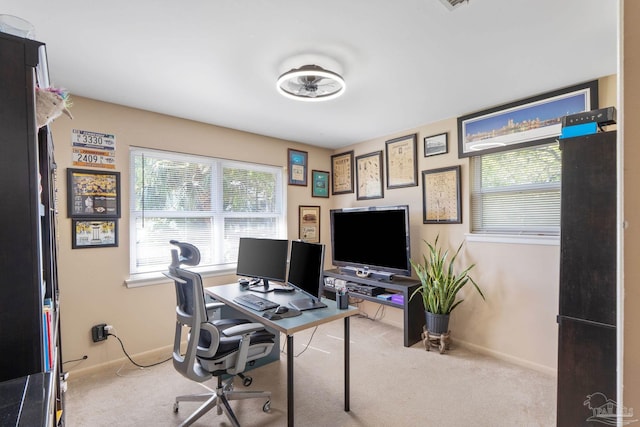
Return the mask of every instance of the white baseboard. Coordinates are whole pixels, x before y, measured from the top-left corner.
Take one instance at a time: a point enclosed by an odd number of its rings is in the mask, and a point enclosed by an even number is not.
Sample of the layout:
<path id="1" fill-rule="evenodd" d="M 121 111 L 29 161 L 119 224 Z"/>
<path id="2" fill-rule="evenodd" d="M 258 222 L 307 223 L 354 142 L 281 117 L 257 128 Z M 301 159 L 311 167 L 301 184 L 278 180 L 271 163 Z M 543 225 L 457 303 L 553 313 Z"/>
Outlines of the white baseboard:
<path id="1" fill-rule="evenodd" d="M 471 343 L 458 339 L 453 341 L 461 346 L 482 354 L 489 355 L 498 359 L 502 360 L 546 374 L 557 378 L 557 370 L 544 365 L 539 364 L 504 353 Z"/>
<path id="2" fill-rule="evenodd" d="M 171 356 L 174 346 L 170 345 L 136 354 L 130 357 L 139 364 L 149 364 L 156 363 Z M 123 363 L 131 363 L 125 355 L 121 358 L 117 359 L 111 361 L 81 369 L 75 369 L 69 372 L 70 377 L 78 378 L 102 372 L 106 370 L 114 369 Z"/>

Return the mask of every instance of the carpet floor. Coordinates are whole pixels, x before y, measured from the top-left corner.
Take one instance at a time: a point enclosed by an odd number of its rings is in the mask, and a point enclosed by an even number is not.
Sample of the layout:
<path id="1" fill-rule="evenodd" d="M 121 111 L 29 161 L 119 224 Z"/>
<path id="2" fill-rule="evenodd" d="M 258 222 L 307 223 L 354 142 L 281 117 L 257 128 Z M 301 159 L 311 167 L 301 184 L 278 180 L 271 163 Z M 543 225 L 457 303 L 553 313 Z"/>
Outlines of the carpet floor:
<path id="1" fill-rule="evenodd" d="M 430 426 L 554 426 L 556 417 L 556 384 L 555 377 L 477 353 L 456 345 L 454 336 L 449 350 L 444 354 L 434 351 L 426 351 L 421 342 L 405 349 L 402 344 L 402 330 L 395 326 L 354 316 L 351 321 L 351 387 L 350 412 L 344 412 L 343 349 L 343 322 L 335 322 L 295 334 L 295 425 L 303 427 L 343 426 L 347 427 Z M 183 394 L 200 393 L 207 387 L 215 387 L 215 380 L 201 384 L 190 381 L 176 372 L 170 362 L 149 368 L 139 369 L 126 360 L 121 367 L 76 377 L 70 375 L 65 405 L 65 418 L 67 427 L 134 426 L 176 426 L 198 407 L 198 403 L 182 402 L 178 413 L 173 412 L 174 396 Z M 286 426 L 286 356 L 282 354 L 280 360 L 250 371 L 254 381 L 249 390 L 268 390 L 272 392 L 270 413 L 261 412 L 264 399 L 233 401 L 231 405 L 242 426 Z M 226 417 L 211 411 L 198 420 L 193 426 L 231 426 Z M 240 381 L 236 381 L 235 389 L 244 389 Z M 281 336 L 281 347 L 287 340 Z"/>

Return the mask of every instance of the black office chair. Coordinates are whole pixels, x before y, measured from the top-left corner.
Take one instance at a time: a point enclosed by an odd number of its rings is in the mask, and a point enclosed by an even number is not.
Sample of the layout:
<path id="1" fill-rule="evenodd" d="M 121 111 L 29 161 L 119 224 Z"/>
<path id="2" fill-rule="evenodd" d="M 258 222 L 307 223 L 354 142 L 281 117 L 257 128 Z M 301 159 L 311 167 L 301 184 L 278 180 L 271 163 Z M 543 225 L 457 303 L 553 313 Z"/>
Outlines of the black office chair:
<path id="1" fill-rule="evenodd" d="M 262 410 L 268 413 L 270 409 L 270 392 L 254 391 L 234 391 L 233 380 L 236 375 L 242 378 L 244 386 L 250 386 L 252 378 L 242 374 L 248 364 L 252 364 L 254 360 L 268 356 L 274 345 L 274 335 L 265 330 L 261 323 L 251 323 L 245 319 L 225 319 L 209 321 L 207 311 L 225 304 L 219 303 L 205 304 L 202 280 L 200 274 L 180 268 L 181 264 L 194 266 L 200 263 L 200 252 L 194 245 L 173 240 L 169 242 L 178 247 L 180 252 L 176 249 L 172 249 L 172 261 L 168 271 L 165 275 L 174 281 L 177 301 L 176 310 L 177 317 L 173 350 L 173 362 L 175 369 L 187 378 L 197 382 L 207 381 L 213 376 L 217 377 L 217 386 L 215 392 L 175 397 L 174 412 L 178 412 L 180 401 L 205 401 L 200 407 L 180 425 L 189 426 L 207 412 L 215 407 L 219 416 L 224 412 L 234 426 L 239 427 L 239 423 L 229 404 L 230 400 L 257 398 L 267 398 Z M 184 326 L 188 328 L 187 346 L 185 354 L 180 353 Z"/>

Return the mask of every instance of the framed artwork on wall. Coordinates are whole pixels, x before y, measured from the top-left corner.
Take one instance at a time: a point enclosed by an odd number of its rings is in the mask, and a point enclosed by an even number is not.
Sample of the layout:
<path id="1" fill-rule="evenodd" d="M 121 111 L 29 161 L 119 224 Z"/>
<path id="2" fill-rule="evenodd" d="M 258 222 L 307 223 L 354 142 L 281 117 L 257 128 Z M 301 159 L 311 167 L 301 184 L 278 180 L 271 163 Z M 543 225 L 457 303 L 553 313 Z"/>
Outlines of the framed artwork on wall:
<path id="1" fill-rule="evenodd" d="M 352 151 L 342 153 L 331 156 L 331 172 L 332 194 L 334 195 L 350 193 L 354 192 L 353 164 L 354 156 L 354 152 Z"/>
<path id="2" fill-rule="evenodd" d="M 448 132 L 430 136 L 424 138 L 424 157 L 425 157 L 448 153 Z"/>
<path id="3" fill-rule="evenodd" d="M 385 145 L 386 153 L 387 179 L 387 188 L 389 189 L 406 187 L 418 185 L 417 158 L 417 135 L 413 134 L 387 141 Z"/>
<path id="4" fill-rule="evenodd" d="M 292 149 L 288 149 L 288 185 L 294 185 L 307 186 L 307 171 L 308 153 L 305 151 L 296 150 Z"/>
<path id="5" fill-rule="evenodd" d="M 67 180 L 68 216 L 74 218 L 82 217 L 89 218 L 117 218 L 121 217 L 120 210 L 120 172 L 101 171 L 67 168 Z"/>
<path id="6" fill-rule="evenodd" d="M 110 247 L 118 247 L 118 231 L 116 219 L 72 219 L 72 249 L 87 248 Z"/>
<path id="7" fill-rule="evenodd" d="M 598 108 L 598 80 L 568 87 L 463 116 L 457 119 L 458 131 L 458 157 L 461 158 L 510 149 L 553 142 L 561 133 L 561 121 L 564 116 Z"/>
<path id="8" fill-rule="evenodd" d="M 460 165 L 455 166 L 422 171 L 423 189 L 423 223 L 428 224 L 451 224 L 462 223 L 461 198 Z"/>
<path id="9" fill-rule="evenodd" d="M 377 151 L 356 157 L 356 170 L 357 192 L 357 200 L 362 200 L 383 198 L 382 169 L 382 151 Z"/>
<path id="10" fill-rule="evenodd" d="M 329 179 L 330 173 L 325 171 L 312 170 L 312 197 L 329 198 Z"/>
<path id="11" fill-rule="evenodd" d="M 301 206 L 299 208 L 299 239 L 311 243 L 320 243 L 320 206 Z"/>

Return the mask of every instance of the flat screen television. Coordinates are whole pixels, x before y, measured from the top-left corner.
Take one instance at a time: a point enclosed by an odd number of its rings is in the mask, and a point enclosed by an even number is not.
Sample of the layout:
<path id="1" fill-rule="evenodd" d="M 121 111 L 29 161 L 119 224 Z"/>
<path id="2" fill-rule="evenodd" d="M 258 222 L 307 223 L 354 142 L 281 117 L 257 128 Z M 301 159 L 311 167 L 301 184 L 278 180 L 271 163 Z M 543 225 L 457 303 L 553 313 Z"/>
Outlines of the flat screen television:
<path id="1" fill-rule="evenodd" d="M 355 274 L 362 277 L 372 275 L 390 279 L 395 275 L 411 276 L 409 210 L 408 205 L 377 207 L 335 209 L 330 211 L 330 222 L 332 253 L 332 264 L 345 272 Z"/>
<path id="2" fill-rule="evenodd" d="M 302 297 L 293 300 L 288 304 L 301 311 L 327 306 L 320 300 L 323 289 L 323 274 L 325 245 L 318 243 L 312 243 L 295 240 L 291 242 L 291 250 L 287 283 L 302 291 Z"/>
<path id="3" fill-rule="evenodd" d="M 276 239 L 242 237 L 239 240 L 239 246 L 236 275 L 254 279 L 253 285 L 262 285 L 251 290 L 260 291 L 265 291 L 273 290 L 273 286 L 270 287 L 269 280 L 280 282 L 285 282 L 287 277 L 287 262 L 289 246 L 288 240 Z"/>

